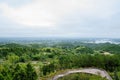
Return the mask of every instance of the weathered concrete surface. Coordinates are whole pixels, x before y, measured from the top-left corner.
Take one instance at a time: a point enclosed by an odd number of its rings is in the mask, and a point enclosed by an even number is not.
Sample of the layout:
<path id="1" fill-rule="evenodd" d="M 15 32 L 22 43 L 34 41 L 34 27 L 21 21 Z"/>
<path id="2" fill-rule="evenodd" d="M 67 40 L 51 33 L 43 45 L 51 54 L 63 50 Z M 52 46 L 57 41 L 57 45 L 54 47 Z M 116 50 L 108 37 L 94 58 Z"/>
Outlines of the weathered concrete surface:
<path id="1" fill-rule="evenodd" d="M 97 75 L 99 75 L 104 78 L 104 77 L 109 80 L 113 80 L 110 76 L 105 70 L 94 68 L 85 68 L 87 69 L 82 69 L 70 70 L 62 74 L 59 74 L 55 76 L 54 77 L 52 80 L 56 80 L 61 77 L 74 73 L 87 73 Z"/>

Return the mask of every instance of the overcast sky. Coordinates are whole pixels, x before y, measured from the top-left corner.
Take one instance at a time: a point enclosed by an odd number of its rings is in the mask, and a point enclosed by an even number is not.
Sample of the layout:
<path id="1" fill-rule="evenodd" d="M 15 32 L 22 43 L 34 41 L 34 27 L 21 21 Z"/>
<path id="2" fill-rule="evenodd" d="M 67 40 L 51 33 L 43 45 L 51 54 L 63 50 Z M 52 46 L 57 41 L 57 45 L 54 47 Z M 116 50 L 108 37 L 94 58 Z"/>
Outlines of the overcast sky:
<path id="1" fill-rule="evenodd" d="M 87 37 L 97 37 L 102 38 L 100 37 L 115 38 L 120 38 L 120 0 L 0 0 L 0 37 Z"/>

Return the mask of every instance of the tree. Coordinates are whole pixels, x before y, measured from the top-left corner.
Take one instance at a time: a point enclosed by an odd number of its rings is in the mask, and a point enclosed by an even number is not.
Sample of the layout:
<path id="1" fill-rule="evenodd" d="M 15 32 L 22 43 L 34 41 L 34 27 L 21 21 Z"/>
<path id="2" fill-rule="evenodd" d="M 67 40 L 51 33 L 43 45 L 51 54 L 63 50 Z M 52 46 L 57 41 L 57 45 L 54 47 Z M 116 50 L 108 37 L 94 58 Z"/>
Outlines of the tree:
<path id="1" fill-rule="evenodd" d="M 27 79 L 25 80 L 37 80 L 37 74 L 34 69 L 30 63 L 28 63 L 26 67 L 26 69 Z"/>
<path id="2" fill-rule="evenodd" d="M 11 63 L 17 63 L 19 60 L 19 56 L 18 56 L 13 53 L 11 53 L 11 54 L 7 56 L 7 60 Z"/>
<path id="3" fill-rule="evenodd" d="M 0 80 L 4 80 L 4 76 L 0 73 Z"/>
<path id="4" fill-rule="evenodd" d="M 117 71 L 115 69 L 114 74 L 114 80 L 120 80 L 117 74 Z"/>
<path id="5" fill-rule="evenodd" d="M 4 78 L 2 79 L 4 80 L 12 80 L 12 77 L 8 70 L 7 68 L 7 70 L 3 69 L 0 76 L 1 78 L 0 79 Z"/>
<path id="6" fill-rule="evenodd" d="M 24 71 L 24 67 L 23 69 L 19 64 L 17 64 L 14 70 L 14 75 L 13 80 L 26 80 L 27 79 L 25 69 Z"/>
<path id="7" fill-rule="evenodd" d="M 84 53 L 89 54 L 87 53 L 93 54 L 94 52 L 92 49 L 84 46 L 79 46 L 81 47 L 78 47 L 75 49 L 76 53 L 82 53 L 83 54 Z"/>

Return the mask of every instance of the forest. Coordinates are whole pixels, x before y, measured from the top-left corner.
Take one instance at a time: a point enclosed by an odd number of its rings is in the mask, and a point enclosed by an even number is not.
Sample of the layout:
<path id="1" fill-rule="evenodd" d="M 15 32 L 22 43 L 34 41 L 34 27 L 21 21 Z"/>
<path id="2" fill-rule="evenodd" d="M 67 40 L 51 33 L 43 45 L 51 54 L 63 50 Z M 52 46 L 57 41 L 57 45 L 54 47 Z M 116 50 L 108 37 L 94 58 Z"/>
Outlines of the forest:
<path id="1" fill-rule="evenodd" d="M 45 43 L 32 43 L 26 44 L 22 43 L 1 43 L 0 46 L 0 80 L 46 80 L 51 79 L 55 75 L 62 72 L 63 71 L 71 69 L 90 68 L 97 68 L 106 70 L 114 80 L 120 80 L 119 75 L 120 77 L 120 46 L 119 44 L 103 43 L 95 44 L 97 43 L 83 43 L 75 42 L 77 43 L 67 42 L 61 42 L 47 43 L 43 42 Z M 88 74 L 71 74 L 71 76 L 69 75 L 65 77 L 60 79 L 61 80 L 66 80 L 69 76 L 69 80 L 105 80 L 107 79 L 103 79 L 99 76 L 92 75 Z"/>

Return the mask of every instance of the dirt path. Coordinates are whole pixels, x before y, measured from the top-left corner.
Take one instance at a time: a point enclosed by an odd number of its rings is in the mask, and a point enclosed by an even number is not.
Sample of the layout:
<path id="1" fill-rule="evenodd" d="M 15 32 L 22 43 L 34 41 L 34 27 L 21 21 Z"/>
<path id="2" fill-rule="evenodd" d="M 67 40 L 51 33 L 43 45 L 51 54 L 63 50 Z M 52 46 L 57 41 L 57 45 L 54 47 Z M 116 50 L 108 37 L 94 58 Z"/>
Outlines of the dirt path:
<path id="1" fill-rule="evenodd" d="M 104 78 L 105 77 L 107 78 L 105 79 L 112 80 L 113 80 L 105 70 L 98 69 L 94 68 L 85 68 L 87 69 L 82 69 L 70 70 L 62 74 L 59 74 L 55 76 L 54 77 L 52 80 L 56 80 L 61 77 L 74 73 L 87 73 L 92 74 L 99 75 Z"/>

